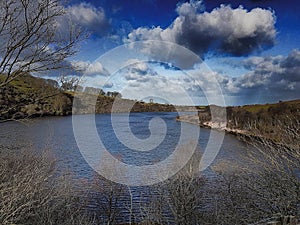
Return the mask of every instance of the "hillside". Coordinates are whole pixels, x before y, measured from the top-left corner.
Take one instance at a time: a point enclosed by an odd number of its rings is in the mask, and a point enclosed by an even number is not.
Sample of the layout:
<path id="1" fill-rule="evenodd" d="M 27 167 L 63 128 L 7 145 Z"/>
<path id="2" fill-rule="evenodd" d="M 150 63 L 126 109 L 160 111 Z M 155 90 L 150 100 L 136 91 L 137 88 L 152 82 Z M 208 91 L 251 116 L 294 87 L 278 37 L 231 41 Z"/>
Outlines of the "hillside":
<path id="1" fill-rule="evenodd" d="M 193 115 L 195 116 L 188 115 L 177 118 L 178 120 L 191 123 L 196 123 L 201 126 L 223 130 L 236 134 L 241 134 L 255 136 L 262 136 L 275 141 L 281 142 L 283 139 L 288 140 L 292 143 L 298 144 L 299 140 L 300 126 L 300 100 L 293 100 L 291 101 L 280 102 L 272 104 L 262 104 L 239 106 L 232 106 L 224 108 L 218 106 L 212 105 L 199 108 L 198 115 Z M 214 112 L 214 120 L 212 121 L 211 110 Z M 289 132 L 293 130 L 293 134 Z"/>
<path id="2" fill-rule="evenodd" d="M 45 116 L 57 116 L 70 115 L 72 112 L 72 104 L 75 93 L 71 91 L 62 91 L 59 87 L 57 82 L 53 80 L 34 77 L 27 74 L 13 81 L 7 86 L 4 88 L 0 89 L 0 121 Z M 132 112 L 170 112 L 175 111 L 174 106 L 166 104 L 150 103 L 146 103 L 144 102 L 118 98 L 118 109 L 114 112 L 126 112 L 128 111 L 126 107 L 133 105 L 132 109 L 128 109 Z M 97 101 L 94 111 L 97 113 L 110 113 L 113 105 L 117 97 L 106 96 L 102 93 L 96 96 Z M 83 110 L 79 113 L 91 113 L 87 110 Z M 86 95 L 95 98 L 95 94 L 84 94 Z M 4 79 L 4 75 L 0 75 L 0 79 Z M 185 107 L 181 107 L 182 110 L 185 110 Z"/>
<path id="3" fill-rule="evenodd" d="M 59 115 L 66 115 L 70 114 L 71 110 L 71 97 L 61 91 L 55 85 L 55 81 L 35 77 L 28 75 L 24 75 L 19 78 L 14 80 L 5 87 L 0 89 L 0 120 L 14 119 L 18 119 L 22 118 L 42 116 Z M 3 74 L 0 79 L 4 79 Z"/>

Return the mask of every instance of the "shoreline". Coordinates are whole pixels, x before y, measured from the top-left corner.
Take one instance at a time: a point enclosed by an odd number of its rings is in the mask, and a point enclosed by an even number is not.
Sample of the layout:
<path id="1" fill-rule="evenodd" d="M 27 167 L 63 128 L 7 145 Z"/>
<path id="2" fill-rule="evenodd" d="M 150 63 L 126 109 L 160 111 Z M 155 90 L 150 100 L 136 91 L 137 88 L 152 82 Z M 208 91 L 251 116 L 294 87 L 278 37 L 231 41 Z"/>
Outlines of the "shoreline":
<path id="1" fill-rule="evenodd" d="M 176 118 L 176 121 L 181 122 L 189 123 L 195 125 L 196 125 L 202 128 L 212 129 L 218 131 L 227 133 L 235 136 L 243 141 L 247 142 L 251 142 L 254 140 L 260 141 L 262 139 L 266 139 L 272 143 L 276 145 L 279 144 L 279 143 L 269 138 L 262 135 L 258 135 L 254 133 L 250 133 L 249 131 L 237 129 L 233 129 L 226 127 L 226 123 L 221 123 L 224 125 L 222 126 L 218 126 L 219 123 L 215 122 L 216 123 L 209 122 L 211 121 L 201 122 L 197 117 L 199 116 L 195 115 L 184 115 Z"/>
<path id="2" fill-rule="evenodd" d="M 63 114 L 52 114 L 48 113 L 40 114 L 35 114 L 28 116 L 20 117 L 16 118 L 12 118 L 4 119 L 5 120 L 0 119 L 0 124 L 2 123 L 11 122 L 15 122 L 27 120 L 31 120 L 38 119 L 47 118 L 66 117 L 76 115 L 80 116 L 81 115 L 95 115 L 114 114 L 135 113 L 174 113 L 177 111 L 162 111 L 164 110 L 158 111 L 153 111 L 136 111 L 130 112 L 126 111 L 108 112 L 104 112 L 86 113 L 74 113 L 70 112 Z M 183 112 L 193 112 L 195 111 L 185 110 L 180 111 Z"/>
<path id="3" fill-rule="evenodd" d="M 216 130 L 220 131 L 224 131 L 227 133 L 232 134 L 236 136 L 242 136 L 247 137 L 251 136 L 253 137 L 257 137 L 257 136 L 250 134 L 247 131 L 238 129 L 234 129 L 226 127 L 226 122 L 216 122 L 206 121 L 204 122 L 200 121 L 198 115 L 183 115 L 181 116 L 176 118 L 176 121 L 188 123 L 199 126 L 203 128 L 213 129 Z"/>

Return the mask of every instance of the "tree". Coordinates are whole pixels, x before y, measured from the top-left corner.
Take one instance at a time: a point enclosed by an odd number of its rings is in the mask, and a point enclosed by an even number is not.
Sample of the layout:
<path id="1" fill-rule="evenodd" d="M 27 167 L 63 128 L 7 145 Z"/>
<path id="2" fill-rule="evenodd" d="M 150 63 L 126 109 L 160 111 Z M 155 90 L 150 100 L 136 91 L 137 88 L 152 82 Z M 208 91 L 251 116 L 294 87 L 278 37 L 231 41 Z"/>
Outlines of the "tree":
<path id="1" fill-rule="evenodd" d="M 119 224 L 118 222 L 121 218 L 125 221 L 125 218 L 122 218 L 126 212 L 125 207 L 126 209 L 126 198 L 128 195 L 126 186 L 114 183 L 96 174 L 91 182 L 89 191 L 88 196 L 94 206 L 95 206 L 97 218 L 97 224 L 101 224 L 114 225 Z"/>
<path id="2" fill-rule="evenodd" d="M 85 93 L 94 94 L 101 95 L 105 95 L 105 93 L 102 89 L 93 87 L 85 87 L 84 91 Z"/>
<path id="3" fill-rule="evenodd" d="M 199 171 L 201 156 L 200 150 L 197 148 L 193 155 L 189 161 L 177 174 L 165 181 L 154 186 L 153 189 L 154 189 L 150 195 L 149 203 L 142 209 L 143 213 L 145 224 L 165 224 L 188 225 L 202 224 L 202 213 L 200 209 L 203 202 L 203 188 L 206 182 L 204 176 Z M 187 146 L 182 146 L 183 149 L 189 148 L 188 144 Z"/>
<path id="4" fill-rule="evenodd" d="M 54 224 L 67 225 L 72 224 L 77 225 L 84 225 L 93 224 L 94 216 L 88 213 L 83 209 L 86 207 L 84 199 L 77 196 L 84 196 L 84 192 L 79 193 L 75 191 L 74 178 L 68 175 L 64 172 L 58 169 L 56 162 L 57 160 L 51 156 L 48 151 L 42 150 L 38 152 L 30 148 L 24 148 L 23 144 L 9 144 L 4 146 L 0 145 L 0 158 L 1 162 L 0 167 L 0 224 L 28 224 L 32 225 L 49 224 Z"/>
<path id="5" fill-rule="evenodd" d="M 122 97 L 121 93 L 120 93 L 116 91 L 115 91 L 112 93 L 112 97 L 117 98 L 122 98 Z"/>
<path id="6" fill-rule="evenodd" d="M 107 91 L 106 95 L 109 97 L 112 97 L 113 92 Z"/>
<path id="7" fill-rule="evenodd" d="M 300 181 L 299 177 L 300 161 L 300 150 L 299 143 L 300 139 L 299 134 L 300 125 L 299 118 L 294 115 L 286 118 L 282 118 L 276 121 L 277 126 L 274 132 L 278 133 L 276 141 L 261 137 L 255 139 L 251 138 L 251 144 L 256 148 L 257 152 L 252 153 L 250 159 L 254 162 L 261 168 L 258 172 L 259 179 L 257 179 L 258 187 L 261 187 L 255 189 L 256 192 L 262 194 L 260 195 L 266 197 L 266 203 L 267 207 L 271 213 L 279 213 L 286 216 L 291 215 L 299 217 L 300 215 L 299 209 L 300 195 Z"/>
<path id="8" fill-rule="evenodd" d="M 80 81 L 79 77 L 75 77 L 65 76 L 62 75 L 60 78 L 61 89 L 64 91 L 75 91 L 77 88 L 80 82 Z"/>
<path id="9" fill-rule="evenodd" d="M 270 221 L 275 214 L 285 217 L 290 216 L 300 218 L 299 204 L 300 202 L 300 181 L 299 176 L 300 154 L 299 141 L 300 141 L 299 130 L 300 126 L 299 117 L 295 114 L 274 120 L 276 126 L 274 130 L 273 139 L 266 135 L 264 129 L 256 132 L 257 136 L 242 136 L 243 140 L 253 147 L 249 148 L 241 163 L 235 165 L 231 162 L 225 163 L 220 163 L 214 166 L 214 170 L 221 176 L 219 185 L 215 193 L 217 203 L 214 210 L 213 218 L 214 224 L 250 224 L 248 223 L 261 224 L 257 221 Z"/>
<path id="10" fill-rule="evenodd" d="M 46 72 L 58 69 L 63 69 L 70 68 L 70 64 L 65 60 L 76 52 L 77 43 L 84 38 L 84 33 L 76 26 L 69 21 L 63 6 L 59 0 L 46 0 L 42 1 L 28 0 L 8 0 L 6 1 L 0 1 L 0 74 L 5 75 L 4 79 L 0 79 L 0 87 L 4 87 L 16 78 L 25 74 Z"/>

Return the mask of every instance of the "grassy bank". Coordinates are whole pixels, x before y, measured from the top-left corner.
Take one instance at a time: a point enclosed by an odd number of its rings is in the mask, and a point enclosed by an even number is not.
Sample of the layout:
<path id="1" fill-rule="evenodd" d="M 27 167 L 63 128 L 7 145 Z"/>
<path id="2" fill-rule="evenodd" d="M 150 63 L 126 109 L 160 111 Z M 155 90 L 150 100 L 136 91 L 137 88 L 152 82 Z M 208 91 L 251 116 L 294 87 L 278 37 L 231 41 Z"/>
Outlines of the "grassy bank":
<path id="1" fill-rule="evenodd" d="M 5 87 L 0 89 L 0 121 L 47 116 L 57 116 L 72 115 L 72 110 L 73 100 L 75 95 L 75 91 L 64 91 L 59 87 L 57 82 L 49 79 L 43 79 L 26 74 L 16 79 Z M 89 103 L 89 99 L 97 99 L 95 106 L 92 110 L 93 113 L 111 113 L 113 105 L 117 101 L 118 108 L 113 112 L 172 112 L 176 111 L 174 105 L 154 103 L 148 103 L 140 101 L 118 98 L 118 96 L 108 96 L 101 92 L 100 94 L 84 93 L 85 96 L 83 102 L 79 102 L 79 105 L 83 106 L 80 113 L 91 113 L 88 104 L 85 108 L 85 104 Z M 177 109 L 184 111 L 186 110 L 190 110 L 190 107 L 177 106 Z M 4 79 L 4 75 L 0 75 L 0 79 Z"/>

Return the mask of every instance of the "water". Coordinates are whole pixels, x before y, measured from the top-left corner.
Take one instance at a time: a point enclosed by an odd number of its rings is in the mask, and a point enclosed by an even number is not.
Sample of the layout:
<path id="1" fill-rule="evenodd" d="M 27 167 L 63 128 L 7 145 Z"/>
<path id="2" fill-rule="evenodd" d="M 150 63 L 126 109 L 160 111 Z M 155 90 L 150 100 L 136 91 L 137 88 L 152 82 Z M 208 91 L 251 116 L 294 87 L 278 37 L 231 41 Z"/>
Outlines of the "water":
<path id="1" fill-rule="evenodd" d="M 78 147 L 73 133 L 72 120 L 71 116 L 66 117 L 50 117 L 35 119 L 29 123 L 24 124 L 19 122 L 9 122 L 1 124 L 0 135 L 0 144 L 18 143 L 22 145 L 31 144 L 34 149 L 41 150 L 49 149 L 58 160 L 59 166 L 70 169 L 76 176 L 89 178 L 94 172 L 93 170 L 84 159 Z M 113 156 L 125 163 L 135 165 L 149 165 L 163 160 L 170 155 L 178 144 L 182 126 L 186 126 L 188 131 L 191 132 L 190 136 L 197 131 L 194 129 L 200 130 L 200 135 L 198 141 L 200 149 L 205 149 L 212 130 L 203 128 L 190 124 L 184 124 L 175 120 L 177 113 L 163 113 L 134 113 L 130 114 L 130 128 L 132 133 L 138 138 L 142 139 L 150 137 L 149 122 L 152 118 L 157 117 L 162 118 L 165 122 L 167 127 L 167 131 L 163 140 L 157 147 L 150 151 L 143 152 L 131 149 L 127 147 L 119 141 L 115 134 L 112 126 L 110 114 L 101 114 L 95 116 L 96 125 L 99 136 L 106 148 Z M 247 151 L 245 144 L 234 136 L 229 134 L 225 134 L 224 140 L 217 156 L 213 163 L 214 165 L 221 161 L 239 161 Z M 124 125 L 123 117 L 127 116 L 124 114 L 118 114 L 116 123 L 121 129 Z M 128 130 L 121 130 L 121 135 L 127 135 Z M 79 116 L 82 117 L 90 117 L 90 115 Z M 155 132 L 161 132 L 157 129 Z"/>
<path id="2" fill-rule="evenodd" d="M 116 158 L 124 163 L 137 166 L 154 164 L 168 158 L 172 153 L 179 142 L 182 130 L 184 127 L 186 137 L 192 137 L 199 131 L 200 135 L 196 141 L 202 151 L 206 148 L 211 132 L 216 132 L 209 129 L 201 128 L 195 125 L 182 123 L 175 120 L 177 113 L 167 113 L 134 113 L 130 114 L 129 123 L 130 130 L 124 129 L 126 114 L 115 114 L 115 125 L 120 133 L 118 135 L 126 138 L 130 132 L 137 138 L 142 139 L 149 138 L 152 134 L 157 139 L 164 137 L 159 145 L 150 151 L 143 152 L 136 150 L 132 150 L 121 142 L 116 135 L 111 120 L 111 115 L 107 114 L 96 115 L 95 118 L 96 129 L 99 136 L 106 149 Z M 93 179 L 95 172 L 85 160 L 79 149 L 73 132 L 72 117 L 50 117 L 35 119 L 25 124 L 18 122 L 9 122 L 1 124 L 0 135 L 0 145 L 22 145 L 27 146 L 29 143 L 36 151 L 49 150 L 57 160 L 59 169 L 70 171 L 76 180 L 84 180 Z M 214 173 L 212 168 L 222 162 L 227 161 L 227 165 L 243 161 L 243 157 L 247 151 L 245 144 L 234 136 L 226 133 L 219 152 L 211 167 L 204 171 L 206 177 L 213 177 Z M 144 187 L 130 188 L 133 200 L 137 203 L 142 198 L 147 198 L 147 192 Z M 166 126 L 166 132 L 164 135 L 161 124 L 154 124 L 152 128 L 154 132 L 151 134 L 149 127 L 149 121 L 156 117 L 161 118 Z M 84 122 L 94 118 L 90 115 L 79 115 L 78 118 Z M 138 179 L 138 174 L 130 175 L 129 179 Z M 215 138 L 222 138 L 222 134 L 217 132 Z M 81 133 L 88 132 L 83 125 Z M 124 198 L 124 203 L 129 200 Z M 93 146 L 90 140 L 89 145 Z M 128 214 L 125 213 L 127 218 L 128 221 Z M 184 142 L 189 140 L 182 140 Z"/>

